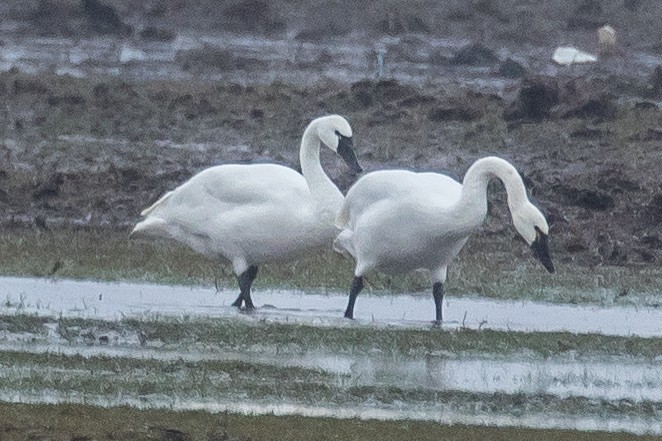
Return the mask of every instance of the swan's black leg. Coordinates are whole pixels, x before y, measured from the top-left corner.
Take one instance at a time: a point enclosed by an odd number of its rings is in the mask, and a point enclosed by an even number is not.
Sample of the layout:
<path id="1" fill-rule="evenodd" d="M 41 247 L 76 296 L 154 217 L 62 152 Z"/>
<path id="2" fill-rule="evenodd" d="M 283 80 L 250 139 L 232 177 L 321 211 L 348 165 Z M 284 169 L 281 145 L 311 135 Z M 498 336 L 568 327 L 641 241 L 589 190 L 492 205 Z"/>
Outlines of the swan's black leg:
<path id="1" fill-rule="evenodd" d="M 442 282 L 437 282 L 433 284 L 433 296 L 435 304 L 435 309 L 436 317 L 435 324 L 441 325 L 442 321 L 442 306 L 444 293 L 443 286 Z"/>
<path id="2" fill-rule="evenodd" d="M 248 269 L 238 276 L 238 281 L 240 289 L 240 293 L 237 299 L 233 302 L 232 306 L 236 307 L 241 308 L 242 304 L 242 301 L 245 302 L 246 309 L 255 309 L 250 295 L 251 286 L 257 275 L 258 270 L 258 266 L 250 266 Z"/>
<path id="3" fill-rule="evenodd" d="M 356 298 L 363 288 L 364 287 L 363 282 L 363 277 L 357 277 L 359 276 L 353 278 L 352 284 L 350 289 L 349 300 L 347 308 L 343 317 L 353 319 L 353 311 Z"/>

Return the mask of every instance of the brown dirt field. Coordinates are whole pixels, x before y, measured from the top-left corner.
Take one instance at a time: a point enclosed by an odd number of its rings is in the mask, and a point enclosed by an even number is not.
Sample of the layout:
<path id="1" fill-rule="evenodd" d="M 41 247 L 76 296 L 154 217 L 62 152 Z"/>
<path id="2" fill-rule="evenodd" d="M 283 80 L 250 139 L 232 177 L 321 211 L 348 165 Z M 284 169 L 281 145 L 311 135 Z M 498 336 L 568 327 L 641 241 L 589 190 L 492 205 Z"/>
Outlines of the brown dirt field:
<path id="1" fill-rule="evenodd" d="M 5 160 L 0 167 L 2 222 L 5 228 L 34 226 L 44 229 L 66 226 L 125 229 L 138 219 L 138 213 L 160 195 L 206 167 L 225 162 L 277 161 L 297 168 L 297 146 L 304 127 L 312 116 L 328 113 L 343 113 L 354 126 L 357 154 L 367 170 L 394 167 L 445 170 L 460 178 L 474 159 L 496 153 L 518 166 L 532 195 L 547 213 L 551 226 L 552 248 L 558 259 L 589 265 L 656 264 L 662 257 L 659 223 L 662 218 L 662 179 L 657 169 L 662 160 L 659 148 L 662 118 L 659 108 L 635 104 L 615 105 L 614 115 L 607 117 L 546 117 L 539 121 L 513 123 L 503 117 L 511 104 L 504 99 L 475 92 L 448 96 L 441 90 L 421 89 L 388 81 L 322 85 L 310 88 L 278 84 L 247 87 L 229 84 L 130 83 L 119 80 L 80 80 L 50 76 L 34 77 L 13 72 L 0 74 L 0 90 L 7 109 L 3 150 Z M 510 241 L 513 235 L 500 187 L 496 185 L 491 217 L 482 236 L 487 241 Z M 356 179 L 329 153 L 323 157 L 329 171 L 344 190 Z M 469 117 L 455 117 L 455 113 L 470 112 Z"/>
<path id="2" fill-rule="evenodd" d="M 636 68 L 631 73 L 617 60 L 608 60 L 595 69 L 548 75 L 529 69 L 502 94 L 491 93 L 478 86 L 409 85 L 392 80 L 343 82 L 329 80 L 310 85 L 282 83 L 243 85 L 199 77 L 198 81 L 143 81 L 119 77 L 93 76 L 81 79 L 47 73 L 26 74 L 14 69 L 0 74 L 0 155 L 0 224 L 4 228 L 34 228 L 45 230 L 63 227 L 125 230 L 138 219 L 138 213 L 161 194 L 206 167 L 226 162 L 277 161 L 297 168 L 297 151 L 301 133 L 309 119 L 325 113 L 343 113 L 354 126 L 356 150 L 367 171 L 395 167 L 446 171 L 459 178 L 476 158 L 496 154 L 513 162 L 523 175 L 530 192 L 550 218 L 553 255 L 559 261 L 581 265 L 657 265 L 662 257 L 662 241 L 659 224 L 662 219 L 661 159 L 662 117 L 658 101 L 662 95 L 662 70 Z M 234 32 L 273 37 L 315 29 L 314 35 L 341 38 L 360 29 L 368 36 L 404 36 L 414 33 L 420 39 L 438 36 L 490 43 L 486 54 L 477 46 L 464 59 L 483 54 L 488 61 L 497 47 L 550 46 L 566 41 L 593 42 L 595 24 L 609 22 L 623 31 L 619 50 L 658 52 L 660 29 L 653 18 L 661 7 L 658 2 L 597 0 L 537 2 L 454 1 L 443 4 L 422 0 L 401 5 L 391 2 L 334 2 L 324 23 L 319 23 L 319 5 L 303 2 L 224 1 L 212 6 L 204 0 L 107 1 L 114 12 L 101 14 L 74 0 L 42 0 L 28 2 L 8 1 L 0 7 L 1 15 L 21 25 L 3 38 L 38 35 L 78 38 L 99 34 L 122 41 L 125 37 L 163 40 L 182 32 Z M 478 238 L 484 251 L 503 250 L 515 234 L 510 227 L 502 190 L 496 185 L 488 223 Z M 344 191 L 356 179 L 329 153 L 322 160 Z M 447 64 L 459 61 L 458 54 L 453 60 L 442 60 L 437 69 L 463 75 Z M 238 62 L 224 68 L 242 71 L 262 67 Z M 490 69 L 495 78 L 505 74 Z"/>

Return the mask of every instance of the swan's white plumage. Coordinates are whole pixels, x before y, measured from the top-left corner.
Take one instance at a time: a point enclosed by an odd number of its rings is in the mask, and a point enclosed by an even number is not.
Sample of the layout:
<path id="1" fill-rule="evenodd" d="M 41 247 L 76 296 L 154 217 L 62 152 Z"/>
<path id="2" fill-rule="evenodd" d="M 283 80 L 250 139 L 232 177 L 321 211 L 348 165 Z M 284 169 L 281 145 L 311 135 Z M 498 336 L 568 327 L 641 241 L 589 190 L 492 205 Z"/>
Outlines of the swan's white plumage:
<path id="1" fill-rule="evenodd" d="M 338 252 L 352 255 L 357 261 L 355 275 L 359 276 L 374 268 L 395 272 L 404 272 L 421 269 L 445 274 L 444 263 L 452 258 L 455 248 L 463 245 L 468 234 L 474 226 L 468 225 L 453 232 L 454 226 L 458 225 L 455 214 L 451 209 L 461 198 L 462 185 L 450 177 L 435 173 L 418 173 L 402 170 L 390 170 L 370 173 L 357 182 L 349 191 L 339 217 L 337 226 L 342 229 L 333 245 Z M 448 240 L 454 243 L 451 247 L 435 246 L 441 240 Z M 446 212 L 447 216 L 440 222 L 434 214 Z M 448 230 L 442 239 L 436 236 L 440 230 Z"/>
<path id="2" fill-rule="evenodd" d="M 365 175 L 349 190 L 335 223 L 342 230 L 334 242 L 334 249 L 344 255 L 352 256 L 356 260 L 355 270 L 345 317 L 352 318 L 356 297 L 363 287 L 363 275 L 373 269 L 394 273 L 425 269 L 431 275 L 437 323 L 442 321 L 443 284 L 446 279 L 448 266 L 467 241 L 470 234 L 481 225 L 487 213 L 487 186 L 492 177 L 500 179 L 506 188 L 509 207 L 515 228 L 532 247 L 536 256 L 550 272 L 554 271 L 547 246 L 548 225 L 540 211 L 528 201 L 522 180 L 514 167 L 504 160 L 494 156 L 477 160 L 467 172 L 462 184 L 447 176 L 434 173 L 418 173 L 401 170 L 379 171 Z"/>
<path id="3" fill-rule="evenodd" d="M 342 194 L 323 171 L 319 161 L 320 139 L 330 143 L 330 148 L 336 151 L 338 140 L 337 132 L 351 138 L 351 129 L 344 118 L 333 115 L 313 120 L 304 133 L 300 154 L 305 177 L 290 168 L 274 164 L 220 165 L 202 171 L 174 190 L 167 193 L 141 214 L 147 218 L 135 226 L 132 234 L 166 237 L 182 242 L 201 254 L 229 259 L 236 274 L 242 274 L 249 266 L 295 259 L 320 248 L 330 246 L 337 232 L 334 222 L 343 200 Z"/>
<path id="4" fill-rule="evenodd" d="M 548 226 L 544 218 L 534 206 L 529 203 L 520 177 L 512 165 L 499 158 L 491 157 L 479 160 L 470 168 L 462 184 L 447 176 L 435 173 L 418 173 L 402 170 L 377 171 L 363 176 L 349 191 L 337 219 L 337 226 L 342 230 L 334 243 L 335 251 L 353 256 L 356 261 L 355 276 L 361 276 L 372 269 L 377 268 L 391 272 L 406 272 L 419 269 L 431 271 L 434 281 L 444 282 L 448 265 L 465 243 L 469 235 L 481 225 L 487 213 L 486 185 L 491 178 L 498 177 L 503 181 L 509 194 L 509 203 L 515 226 L 530 244 L 535 238 L 535 226 L 539 227 L 543 233 L 548 234 Z"/>
<path id="5" fill-rule="evenodd" d="M 324 226 L 324 219 L 320 219 L 306 182 L 302 175 L 289 168 L 271 164 L 252 165 L 222 165 L 205 170 L 192 178 L 174 191 L 170 192 L 145 211 L 148 218 L 136 226 L 134 232 L 168 237 L 184 243 L 200 253 L 215 257 L 223 256 L 231 259 L 235 271 L 239 274 L 251 264 L 258 265 L 267 262 L 293 259 L 317 246 L 322 246 L 331 242 L 335 232 L 331 225 L 332 217 L 326 219 L 328 227 Z"/>

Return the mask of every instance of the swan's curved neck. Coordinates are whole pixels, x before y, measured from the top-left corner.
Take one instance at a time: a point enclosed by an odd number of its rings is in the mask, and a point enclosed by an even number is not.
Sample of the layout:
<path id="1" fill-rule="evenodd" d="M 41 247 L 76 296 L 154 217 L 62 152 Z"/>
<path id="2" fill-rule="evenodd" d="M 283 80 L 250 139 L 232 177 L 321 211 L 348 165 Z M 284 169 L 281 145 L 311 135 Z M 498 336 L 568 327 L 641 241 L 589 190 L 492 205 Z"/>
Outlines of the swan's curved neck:
<path id="1" fill-rule="evenodd" d="M 462 213 L 471 218 L 471 223 L 477 226 L 481 224 L 487 214 L 487 188 L 491 179 L 496 178 L 502 181 L 506 190 L 509 209 L 511 213 L 522 205 L 528 200 L 523 182 L 517 170 L 509 163 L 501 158 L 493 157 L 487 157 L 476 161 L 469 169 L 464 178 L 461 198 L 459 203 Z"/>
<path id="2" fill-rule="evenodd" d="M 303 176 L 306 180 L 313 199 L 319 208 L 333 211 L 333 216 L 340 210 L 344 198 L 340 191 L 324 171 L 320 162 L 320 148 L 321 142 L 316 129 L 315 125 L 310 125 L 305 131 L 303 135 L 300 151 L 300 162 Z"/>

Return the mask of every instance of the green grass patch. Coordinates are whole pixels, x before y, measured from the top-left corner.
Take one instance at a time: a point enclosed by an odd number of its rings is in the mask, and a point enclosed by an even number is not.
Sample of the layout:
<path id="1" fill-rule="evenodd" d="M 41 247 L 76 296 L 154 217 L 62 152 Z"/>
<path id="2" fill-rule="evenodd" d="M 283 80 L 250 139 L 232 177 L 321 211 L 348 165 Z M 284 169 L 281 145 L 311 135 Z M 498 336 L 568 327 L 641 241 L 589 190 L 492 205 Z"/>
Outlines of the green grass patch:
<path id="1" fill-rule="evenodd" d="M 571 352 L 580 355 L 613 356 L 626 354 L 631 356 L 653 358 L 662 353 L 662 339 L 631 336 L 626 337 L 591 334 L 576 334 L 564 332 L 535 333 L 464 329 L 457 331 L 447 331 L 439 329 L 420 330 L 353 326 L 338 328 L 326 328 L 297 324 L 265 323 L 256 324 L 239 322 L 232 320 L 206 320 L 184 321 L 173 319 L 150 321 L 126 320 L 122 323 L 150 338 L 173 344 L 185 341 L 215 343 L 229 348 L 246 349 L 251 347 L 274 346 L 283 352 L 288 349 L 310 351 L 322 349 L 337 353 L 370 353 L 375 350 L 385 354 L 416 356 L 443 351 L 458 353 L 514 354 L 523 351 L 530 351 L 544 357 Z"/>
<path id="2" fill-rule="evenodd" d="M 32 391 L 39 390 L 57 391 L 66 395 L 71 393 L 89 396 L 117 396 L 121 394 L 128 396 L 142 396 L 156 394 L 171 397 L 205 398 L 210 397 L 245 397 L 258 399 L 286 397 L 311 402 L 317 399 L 327 398 L 338 376 L 311 369 L 296 367 L 280 367 L 269 364 L 211 360 L 197 361 L 187 361 L 180 359 L 167 361 L 145 358 L 107 357 L 103 356 L 87 357 L 76 355 L 69 356 L 51 353 L 36 354 L 14 351 L 0 352 L 0 389 Z"/>
<path id="3" fill-rule="evenodd" d="M 78 400 L 116 403 L 118 398 L 139 399 L 148 407 L 159 407 L 187 401 L 225 402 L 235 400 L 273 404 L 284 403 L 310 405 L 328 404 L 359 408 L 367 403 L 378 408 L 398 407 L 401 403 L 442 412 L 447 409 L 473 414 L 488 414 L 533 415 L 541 414 L 570 415 L 580 413 L 586 417 L 606 418 L 628 416 L 654 418 L 662 412 L 662 403 L 648 401 L 608 400 L 583 397 L 563 397 L 542 393 L 471 392 L 459 390 L 442 390 L 382 384 L 362 384 L 361 380 L 322 372 L 316 370 L 237 361 L 205 361 L 195 362 L 179 360 L 165 361 L 138 358 L 69 356 L 56 354 L 30 354 L 8 351 L 0 353 L 0 391 L 26 397 L 39 396 L 40 392 L 57 393 L 61 401 Z"/>
<path id="4" fill-rule="evenodd" d="M 4 441 L 21 441 L 31 439 L 49 439 L 54 441 L 89 440 L 120 440 L 132 441 L 155 440 L 198 440 L 253 441 L 270 440 L 307 441 L 314 440 L 381 441 L 385 440 L 408 441 L 415 439 L 419 441 L 527 441 L 533 439 L 551 441 L 586 441 L 598 439 L 605 441 L 652 440 L 658 438 L 651 436 L 638 436 L 622 433 L 584 432 L 561 430 L 546 430 L 456 425 L 449 426 L 436 423 L 407 421 L 341 420 L 329 418 L 310 418 L 298 416 L 249 416 L 233 414 L 212 414 L 200 411 L 138 410 L 125 407 L 108 408 L 80 405 L 33 405 L 0 403 L 0 430 Z"/>
<path id="5" fill-rule="evenodd" d="M 169 241 L 130 240 L 127 231 L 119 230 L 59 230 L 43 233 L 21 229 L 0 234 L 0 273 L 4 275 L 145 282 L 170 284 L 218 286 L 236 288 L 236 280 L 228 263 L 214 260 L 197 254 L 185 247 Z M 659 289 L 662 284 L 662 270 L 650 267 L 600 267 L 591 272 L 579 271 L 570 266 L 557 264 L 557 274 L 549 275 L 529 254 L 515 258 L 504 250 L 487 253 L 480 252 L 485 245 L 479 237 L 473 239 L 451 267 L 446 289 L 448 296 L 478 295 L 500 299 L 526 299 L 562 303 L 633 304 L 641 306 L 662 306 Z M 345 292 L 352 278 L 353 262 L 330 251 L 288 264 L 262 266 L 254 286 L 255 293 L 268 287 L 322 291 Z M 367 290 L 375 293 L 430 291 L 430 282 L 424 274 L 416 273 L 399 276 L 390 276 L 377 272 L 366 277 Z M 520 253 L 525 247 L 517 242 Z"/>
<path id="6" fill-rule="evenodd" d="M 73 341 L 92 328 L 105 332 L 114 331 L 119 333 L 142 335 L 147 345 L 151 342 L 162 344 L 174 350 L 183 346 L 193 350 L 197 344 L 206 349 L 213 347 L 232 350 L 275 351 L 281 354 L 324 351 L 333 353 L 356 354 L 378 353 L 388 355 L 418 357 L 435 353 L 464 354 L 486 354 L 504 356 L 525 352 L 543 357 L 567 354 L 590 357 L 627 356 L 651 359 L 662 353 L 662 339 L 633 336 L 612 336 L 597 334 L 576 334 L 565 332 L 535 333 L 464 329 L 450 331 L 436 328 L 424 329 L 410 329 L 364 326 L 323 327 L 300 324 L 242 321 L 234 319 L 184 319 L 164 317 L 156 319 L 126 319 L 119 322 L 108 322 L 99 320 L 58 318 L 58 331 L 65 340 Z M 43 324 L 54 319 L 30 317 L 19 314 L 0 316 L 0 321 L 8 330 L 32 332 L 37 336 L 45 334 Z"/>

